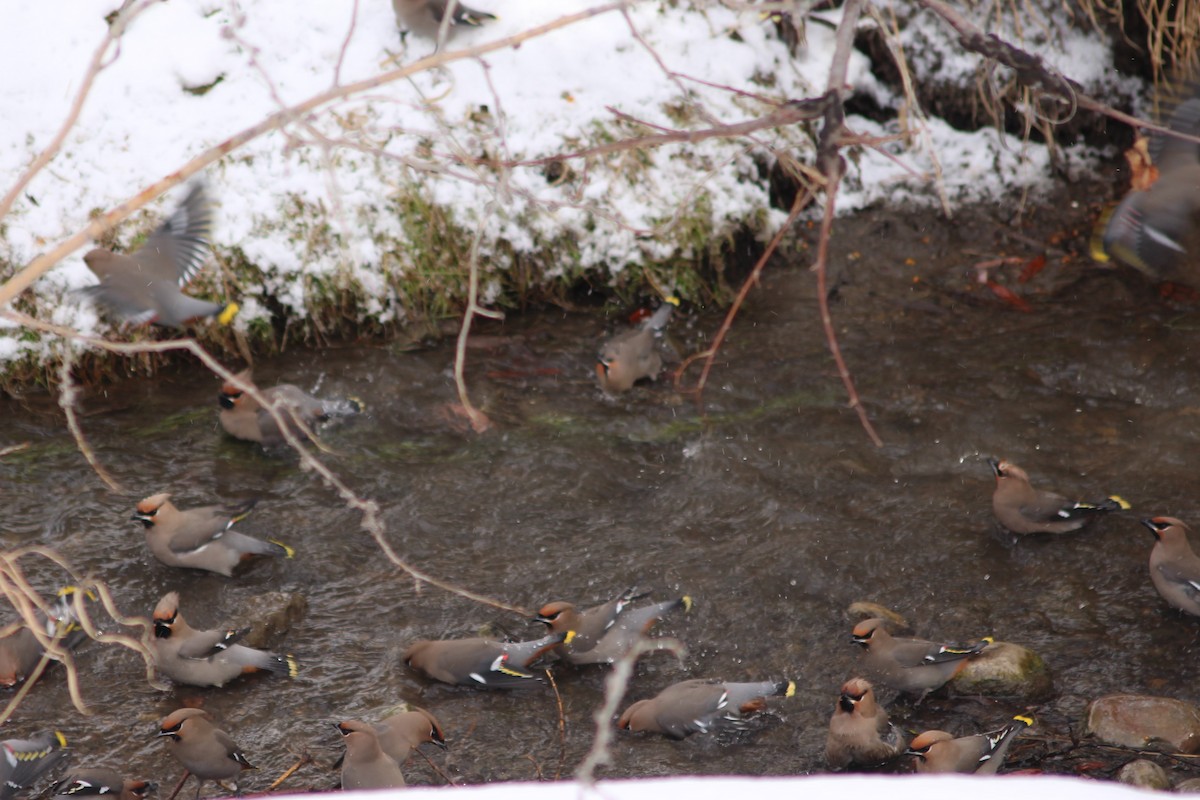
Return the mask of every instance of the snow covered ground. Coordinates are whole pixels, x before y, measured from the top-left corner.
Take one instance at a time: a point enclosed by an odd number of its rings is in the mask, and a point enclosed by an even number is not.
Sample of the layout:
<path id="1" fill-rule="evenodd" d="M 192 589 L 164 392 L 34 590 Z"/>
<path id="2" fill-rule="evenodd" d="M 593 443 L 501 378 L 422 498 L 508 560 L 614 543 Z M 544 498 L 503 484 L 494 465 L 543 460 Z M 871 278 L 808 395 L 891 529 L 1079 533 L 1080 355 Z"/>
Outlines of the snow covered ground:
<path id="1" fill-rule="evenodd" d="M 557 174 L 543 164 L 507 169 L 479 166 L 459 156 L 520 160 L 544 159 L 652 130 L 616 121 L 617 112 L 669 129 L 698 129 L 760 117 L 778 100 L 818 95 L 825 88 L 837 14 L 824 12 L 807 24 L 807 44 L 793 57 L 760 12 L 746 3 L 641 1 L 510 47 L 339 100 L 247 144 L 204 171 L 219 204 L 214 242 L 223 264 L 235 251 L 262 272 L 252 285 L 222 271 L 193 294 L 235 294 L 244 308 L 236 323 L 243 329 L 266 315 L 265 297 L 302 317 L 331 285 L 350 287 L 362 297 L 362 313 L 384 322 L 404 318 L 403 280 L 429 253 L 419 240 L 438 224 L 462 231 L 464 253 L 474 232 L 482 231 L 485 300 L 494 300 L 514 254 L 529 256 L 548 276 L 601 269 L 615 278 L 646 263 L 689 258 L 709 240 L 747 223 L 765 238 L 784 218 L 770 207 L 762 166 L 770 145 L 806 157 L 812 148 L 802 125 L 760 133 L 753 139 L 715 139 L 572 161 Z M 389 0 L 262 2 L 227 0 L 150 2 L 110 54 L 60 155 L 27 186 L 0 229 L 0 257 L 15 269 L 84 225 L 93 211 L 107 209 L 280 108 L 432 53 L 433 41 L 399 34 Z M 0 171 L 12 182 L 52 138 L 64 119 L 118 0 L 75 0 L 66 14 L 58 3 L 15 3 L 0 28 L 0 111 L 9 122 L 0 138 Z M 953 202 L 990 198 L 1051 181 L 1045 147 L 1000 140 L 991 130 L 963 134 L 934 118 L 923 135 L 856 153 L 838 206 L 846 211 L 882 202 L 932 202 L 936 197 L 930 151 L 937 152 L 945 192 Z M 458 31 L 442 52 L 508 37 L 592 5 L 586 0 L 476 0 L 473 5 L 501 16 L 483 28 Z M 96 282 L 81 260 L 81 249 L 33 286 L 33 300 L 40 316 L 87 332 L 108 326 L 67 291 Z M 1113 87 L 1106 45 L 1079 32 L 1058 31 L 1053 45 L 1038 49 L 1069 75 L 1095 91 Z M 976 57 L 956 54 L 952 35 L 932 16 L 907 25 L 903 40 L 915 63 L 962 76 L 976 69 Z M 886 108 L 901 102 L 872 76 L 865 56 L 855 53 L 847 80 Z M 0 361 L 46 355 L 46 343 L 0 327 Z M 169 213 L 183 190 L 174 190 L 120 232 L 124 245 Z M 861 134 L 895 134 L 896 127 L 851 117 L 850 126 Z M 1068 156 L 1086 166 L 1087 153 Z"/>
<path id="2" fill-rule="evenodd" d="M 926 800 L 930 797 L 970 797 L 974 800 L 996 800 L 1018 793 L 1027 800 L 1133 800 L 1148 796 L 1146 792 L 1115 783 L 1063 777 L 1002 776 L 998 777 L 954 776 L 857 776 L 847 775 L 786 778 L 737 778 L 733 777 L 677 778 L 601 782 L 590 788 L 573 782 L 552 782 L 532 784 L 501 783 L 455 789 L 455 795 L 463 794 L 462 800 L 508 800 L 518 796 L 524 800 L 658 800 L 665 796 L 685 796 L 692 800 L 725 800 L 732 795 L 747 794 L 761 800 L 839 800 L 846 797 L 887 797 L 891 800 Z M 347 800 L 365 800 L 381 793 L 346 793 Z M 404 795 L 427 790 L 410 787 L 403 790 Z"/>

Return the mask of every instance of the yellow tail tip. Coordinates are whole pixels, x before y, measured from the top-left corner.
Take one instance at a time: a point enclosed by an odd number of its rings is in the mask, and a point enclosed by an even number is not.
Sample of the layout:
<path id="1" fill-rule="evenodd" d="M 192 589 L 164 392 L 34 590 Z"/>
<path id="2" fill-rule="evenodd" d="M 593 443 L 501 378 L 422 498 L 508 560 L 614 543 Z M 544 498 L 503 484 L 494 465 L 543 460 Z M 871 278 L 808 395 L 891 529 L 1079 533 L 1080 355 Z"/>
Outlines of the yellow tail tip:
<path id="1" fill-rule="evenodd" d="M 787 682 L 787 686 L 784 697 L 793 697 L 796 692 L 796 686 L 795 682 L 790 680 Z"/>
<path id="2" fill-rule="evenodd" d="M 357 413 L 363 413 L 366 409 L 366 405 L 364 401 L 355 396 L 351 396 L 346 399 L 355 407 Z"/>
<path id="3" fill-rule="evenodd" d="M 1031 727 L 1034 725 L 1034 718 L 1030 715 L 1017 715 L 1013 717 L 1013 721 L 1023 722 L 1026 726 Z"/>
<path id="4" fill-rule="evenodd" d="M 989 645 L 996 643 L 994 637 L 990 636 L 985 636 L 980 640 Z"/>
<path id="5" fill-rule="evenodd" d="M 683 608 L 685 613 L 690 612 L 694 604 L 692 597 L 686 595 L 680 598 L 680 602 L 683 604 Z"/>
<path id="6" fill-rule="evenodd" d="M 1107 498 L 1118 504 L 1119 507 L 1123 510 L 1129 510 L 1132 508 L 1131 504 L 1122 497 L 1118 495 L 1112 495 Z"/>
<path id="7" fill-rule="evenodd" d="M 272 543 L 282 548 L 285 552 L 285 558 L 290 559 L 294 558 L 296 552 L 295 549 L 277 540 L 268 540 Z"/>
<path id="8" fill-rule="evenodd" d="M 73 585 L 66 585 L 57 591 L 57 597 L 63 597 L 72 596 L 81 591 L 80 587 Z M 98 597 L 96 593 L 89 589 L 87 590 L 82 590 L 85 598 L 92 601 L 96 601 Z"/>
<path id="9" fill-rule="evenodd" d="M 570 644 L 576 636 L 576 632 L 572 630 L 568 630 L 562 642 L 564 644 Z"/>
<path id="10" fill-rule="evenodd" d="M 218 323 L 222 325 L 228 325 L 241 309 L 236 302 L 231 301 L 221 311 L 217 318 Z"/>
<path id="11" fill-rule="evenodd" d="M 67 747 L 67 741 L 64 735 L 60 731 L 54 730 L 54 735 L 56 739 L 61 747 Z"/>
<path id="12" fill-rule="evenodd" d="M 1110 261 L 1110 256 L 1104 246 L 1104 237 L 1113 214 L 1118 206 L 1112 205 L 1103 211 L 1097 221 L 1089 242 L 1089 253 L 1093 260 L 1099 263 L 1106 263 Z"/>
<path id="13" fill-rule="evenodd" d="M 285 659 L 288 669 L 287 675 L 292 678 L 297 677 L 299 670 L 299 665 L 294 656 L 287 654 Z"/>
<path id="14" fill-rule="evenodd" d="M 671 295 L 664 298 L 664 302 L 668 303 L 674 306 L 679 307 L 681 303 L 680 298 L 674 295 Z"/>

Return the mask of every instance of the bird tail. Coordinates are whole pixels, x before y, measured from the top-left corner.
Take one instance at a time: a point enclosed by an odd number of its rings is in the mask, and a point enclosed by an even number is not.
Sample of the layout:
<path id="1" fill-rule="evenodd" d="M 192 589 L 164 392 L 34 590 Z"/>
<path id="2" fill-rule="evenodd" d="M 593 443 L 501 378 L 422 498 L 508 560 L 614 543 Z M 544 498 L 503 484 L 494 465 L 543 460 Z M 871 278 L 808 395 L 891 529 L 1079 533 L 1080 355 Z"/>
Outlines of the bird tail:
<path id="1" fill-rule="evenodd" d="M 30 786 L 52 769 L 68 755 L 67 742 L 64 736 L 57 730 L 49 734 L 28 740 L 10 740 L 0 743 L 0 753 L 11 768 L 0 790 L 0 797 L 9 798 L 17 794 L 20 790 Z"/>
<path id="2" fill-rule="evenodd" d="M 345 399 L 324 401 L 322 410 L 325 415 L 329 417 L 338 417 L 351 416 L 363 413 L 366 409 L 366 403 L 359 398 L 354 396 L 350 396 Z"/>
<path id="3" fill-rule="evenodd" d="M 673 295 L 668 295 L 664 300 L 662 304 L 646 321 L 642 323 L 642 327 L 653 331 L 657 333 L 663 330 L 669 321 L 673 311 L 680 303 L 679 298 Z"/>
<path id="4" fill-rule="evenodd" d="M 231 301 L 223 307 L 216 316 L 217 324 L 224 325 L 230 324 L 240 310 L 239 304 L 233 301 Z"/>
<path id="5" fill-rule="evenodd" d="M 295 678 L 298 674 L 299 666 L 297 661 L 293 655 L 289 654 L 280 655 L 243 646 L 236 645 L 228 649 L 231 659 L 242 666 L 245 671 L 253 671 L 262 670 Z"/>
<path id="6" fill-rule="evenodd" d="M 291 547 L 277 540 L 269 540 L 268 543 L 279 549 L 277 552 L 285 558 L 290 559 L 294 558 L 296 551 Z"/>

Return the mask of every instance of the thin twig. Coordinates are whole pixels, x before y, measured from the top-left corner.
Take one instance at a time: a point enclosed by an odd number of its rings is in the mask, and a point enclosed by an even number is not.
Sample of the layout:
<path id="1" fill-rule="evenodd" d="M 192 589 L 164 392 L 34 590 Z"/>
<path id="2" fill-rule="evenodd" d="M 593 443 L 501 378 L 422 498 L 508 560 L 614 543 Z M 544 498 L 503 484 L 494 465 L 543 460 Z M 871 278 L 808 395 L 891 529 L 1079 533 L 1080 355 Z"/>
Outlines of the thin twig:
<path id="1" fill-rule="evenodd" d="M 75 405 L 78 393 L 72 373 L 74 361 L 74 349 L 71 340 L 65 339 L 61 351 L 63 356 L 60 365 L 59 403 L 65 415 L 68 428 L 75 440 L 77 448 L 99 478 L 114 492 L 124 493 L 124 489 L 98 461 L 83 432 L 75 412 Z"/>
<path id="2" fill-rule="evenodd" d="M 808 205 L 813 195 L 807 191 L 798 194 L 787 219 L 779 228 L 743 283 L 715 335 L 709 348 L 684 360 L 674 373 L 674 385 L 678 391 L 695 393 L 697 405 L 703 406 L 703 392 L 719 351 L 751 289 L 759 284 L 762 270 L 784 237 L 789 231 L 802 210 Z M 700 375 L 693 387 L 681 387 L 682 376 L 693 362 L 700 359 L 705 360 Z"/>
<path id="3" fill-rule="evenodd" d="M 555 772 L 554 781 L 560 779 L 566 758 L 566 725 L 563 701 L 551 668 L 544 669 L 547 680 L 553 691 L 555 696 L 558 715 L 558 727 L 560 739 L 560 753 L 559 762 Z"/>
<path id="4" fill-rule="evenodd" d="M 285 441 L 297 454 L 301 462 L 335 490 L 347 506 L 361 514 L 360 525 L 375 541 L 389 561 L 414 579 L 481 604 L 508 611 L 525 617 L 534 615 L 527 609 L 476 593 L 430 574 L 401 558 L 387 539 L 385 526 L 377 502 L 359 496 L 327 466 L 310 452 L 301 437 L 281 414 L 278 407 L 268 401 L 251 385 L 241 381 L 194 340 L 188 339 L 133 343 L 112 342 L 99 337 L 85 335 L 66 327 L 50 324 L 11 309 L 0 310 L 0 317 L 31 328 L 63 336 L 113 353 L 126 354 L 183 350 L 192 354 L 217 376 L 241 388 L 261 403 L 276 422 Z"/>
<path id="5" fill-rule="evenodd" d="M 670 639 L 648 639 L 642 636 L 632 648 L 612 665 L 612 670 L 606 680 L 604 701 L 592 715 L 597 731 L 591 747 L 576 771 L 576 778 L 581 784 L 590 785 L 595 782 L 595 772 L 600 766 L 611 763 L 610 747 L 614 733 L 613 719 L 624 696 L 637 661 L 644 654 L 661 651 L 671 652 L 681 659 L 686 655 L 686 647 L 681 641 Z"/>
<path id="6" fill-rule="evenodd" d="M 95 50 L 67 115 L 55 136 L 19 177 L 7 194 L 0 201 L 0 220 L 8 215 L 15 200 L 29 183 L 57 154 L 63 143 L 77 122 L 97 76 L 108 65 L 103 61 L 112 44 L 119 41 L 129 24 L 146 9 L 157 4 L 156 0 L 144 0 L 136 4 L 127 0 L 115 14 L 100 45 Z"/>
<path id="7" fill-rule="evenodd" d="M 298 770 L 303 766 L 312 762 L 312 757 L 307 753 L 303 753 L 296 762 L 283 772 L 267 789 L 267 791 L 275 790 Z"/>
<path id="8" fill-rule="evenodd" d="M 825 176 L 825 200 L 816 259 L 812 269 L 817 275 L 817 298 L 819 310 L 829 349 L 848 396 L 850 406 L 855 410 L 867 435 L 878 448 L 883 444 L 868 417 L 858 395 L 851 375 L 842 356 L 829 308 L 827 285 L 828 254 L 836 208 L 837 191 L 845 168 L 839 150 L 844 118 L 841 87 L 845 84 L 847 70 L 856 24 L 861 11 L 862 0 L 847 0 L 843 7 L 843 15 L 837 31 L 835 48 L 828 79 L 828 91 L 837 98 L 830 108 L 819 136 L 816 163 Z"/>

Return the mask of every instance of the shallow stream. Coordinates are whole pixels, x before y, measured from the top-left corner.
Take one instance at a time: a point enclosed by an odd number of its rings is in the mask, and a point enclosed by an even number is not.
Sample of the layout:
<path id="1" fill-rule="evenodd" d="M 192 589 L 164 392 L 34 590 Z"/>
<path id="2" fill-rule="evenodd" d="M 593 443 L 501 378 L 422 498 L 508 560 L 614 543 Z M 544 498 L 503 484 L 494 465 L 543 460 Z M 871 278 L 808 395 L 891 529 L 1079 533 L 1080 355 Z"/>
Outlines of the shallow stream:
<path id="1" fill-rule="evenodd" d="M 838 263 L 846 265 L 833 310 L 848 363 L 885 446 L 872 447 L 847 403 L 821 334 L 811 275 L 802 264 L 772 266 L 735 325 L 705 395 L 705 417 L 665 379 L 612 401 L 601 396 L 590 374 L 598 341 L 623 323 L 585 311 L 549 311 L 482 326 L 467 372 L 471 390 L 496 425 L 482 436 L 464 433 L 452 413 L 452 342 L 413 352 L 379 343 L 287 355 L 255 365 L 260 386 L 289 381 L 322 396 L 357 395 L 368 404 L 365 416 L 324 429 L 328 463 L 354 490 L 381 503 L 393 547 L 419 567 L 478 593 L 533 610 L 553 599 L 596 604 L 635 584 L 661 598 L 691 594 L 696 608 L 658 628 L 688 643 L 685 659 L 653 654 L 637 666 L 630 701 L 687 677 L 796 679 L 801 691 L 747 733 L 726 741 L 619 735 L 604 775 L 629 776 L 688 773 L 796 774 L 822 770 L 826 727 L 840 684 L 856 672 L 847 606 L 866 599 L 894 608 L 928 638 L 968 639 L 987 634 L 1035 649 L 1054 672 L 1055 693 L 1010 759 L 1017 767 L 1107 774 L 1131 755 L 1076 754 L 1071 738 L 1090 699 L 1121 690 L 1194 700 L 1199 621 L 1173 611 L 1155 594 L 1146 569 L 1152 538 L 1137 519 L 1165 513 L 1200 524 L 1196 474 L 1200 315 L 1165 304 L 1136 276 L 1059 258 L 1087 237 L 1074 228 L 1052 246 L 1051 266 L 1023 287 L 1033 313 L 1009 306 L 975 283 L 972 265 L 1001 253 L 1021 255 L 1087 216 L 1064 201 L 1038 225 L 1017 230 L 989 207 L 948 223 L 928 214 L 865 214 L 839 225 Z M 129 651 L 92 644 L 79 652 L 84 694 L 95 714 L 81 718 L 68 703 L 61 669 L 44 676 L 5 733 L 59 727 L 73 743 L 76 764 L 107 762 L 170 787 L 181 771 L 154 737 L 160 718 L 183 703 L 200 702 L 217 716 L 259 768 L 242 787 L 261 791 L 304 751 L 314 756 L 283 788 L 332 788 L 341 744 L 331 722 L 354 717 L 376 720 L 402 699 L 426 707 L 442 719 L 451 748 L 431 758 L 456 781 L 473 782 L 567 776 L 587 752 L 606 673 L 601 668 L 557 669 L 566 733 L 552 689 L 494 694 L 435 685 L 409 673 L 399 657 L 411 639 L 468 636 L 489 625 L 526 639 L 543 634 L 540 626 L 413 581 L 388 564 L 352 512 L 291 457 L 230 440 L 216 426 L 218 381 L 197 366 L 119 385 L 83 402 L 85 430 L 98 455 L 129 493 L 110 493 L 80 457 L 51 396 L 5 401 L 1 446 L 28 440 L 30 448 L 0 460 L 4 543 L 49 545 L 110 584 L 124 611 L 149 615 L 161 594 L 176 588 L 192 625 L 217 628 L 247 597 L 276 589 L 305 595 L 310 611 L 276 646 L 297 655 L 303 670 L 295 680 L 251 676 L 220 690 L 152 689 Z M 259 561 L 233 578 L 169 569 L 151 558 L 131 513 L 139 498 L 170 490 L 181 507 L 258 496 L 245 531 L 294 545 L 294 561 Z M 1119 492 L 1135 509 L 1076 535 L 1017 538 L 999 529 L 990 512 L 992 454 L 1025 466 L 1037 484 L 1081 499 Z M 999 726 L 1025 706 L 1004 700 L 936 695 L 917 707 L 899 701 L 893 717 L 914 731 L 937 727 L 965 734 Z M 694 308 L 673 324 L 672 339 L 686 353 L 702 348 L 720 313 Z M 30 560 L 34 585 L 53 592 L 60 573 Z M 405 769 L 414 784 L 442 780 L 417 756 Z M 1014 288 L 1019 265 L 992 274 Z"/>

